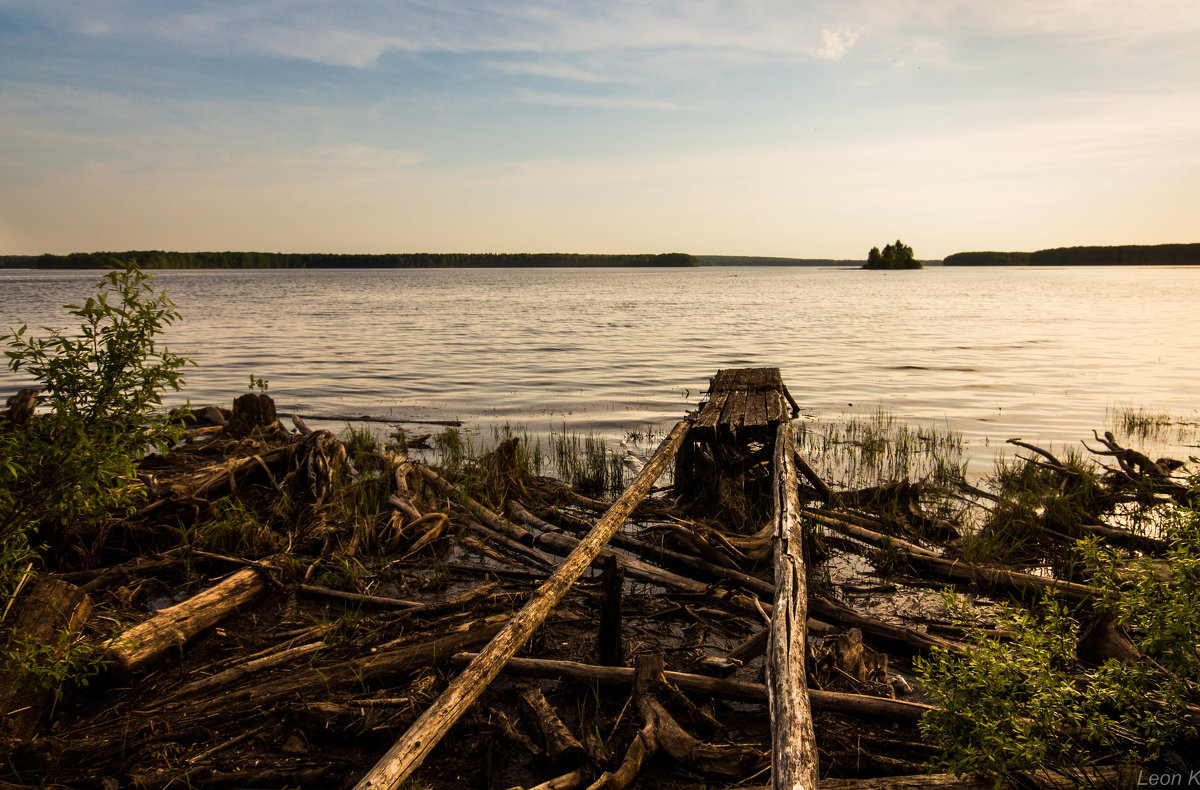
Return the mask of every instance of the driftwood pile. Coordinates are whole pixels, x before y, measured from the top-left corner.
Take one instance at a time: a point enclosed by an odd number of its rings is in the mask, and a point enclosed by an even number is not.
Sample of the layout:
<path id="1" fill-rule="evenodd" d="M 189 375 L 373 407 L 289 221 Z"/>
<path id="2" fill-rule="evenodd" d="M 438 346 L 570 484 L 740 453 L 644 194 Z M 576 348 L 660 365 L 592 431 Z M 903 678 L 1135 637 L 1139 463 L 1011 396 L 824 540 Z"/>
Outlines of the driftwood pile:
<path id="1" fill-rule="evenodd" d="M 924 513 L 919 487 L 905 483 L 864 491 L 833 491 L 795 452 L 789 429 L 758 464 L 775 468 L 774 521 L 751 533 L 727 530 L 720 511 L 699 512 L 667 485 L 653 488 L 687 433 L 687 420 L 675 427 L 618 501 L 600 501 L 521 470 L 516 440 L 507 440 L 456 477 L 381 446 L 357 458 L 328 431 L 285 430 L 267 396 L 248 395 L 165 457 L 148 459 L 142 475 L 152 496 L 137 513 L 114 521 L 47 563 L 5 615 L 4 632 L 66 649 L 62 633 L 96 647 L 101 674 L 64 694 L 0 685 L 4 716 L 0 787 L 305 787 L 564 788 L 806 786 L 874 788 L 957 785 L 952 777 L 922 776 L 934 747 L 922 741 L 916 722 L 929 708 L 912 689 L 908 659 L 935 646 L 960 652 L 953 628 L 877 616 L 844 602 L 816 568 L 836 549 L 874 557 L 928 583 L 952 583 L 1003 597 L 1053 587 L 1069 600 L 1085 600 L 1096 591 L 1078 582 L 956 560 L 943 549 L 957 529 Z M 1106 438 L 1101 449 L 1116 461 L 1108 490 L 1113 498 L 1184 495 L 1171 470 Z M 1145 550 L 1155 546 L 1096 517 L 1083 520 L 1083 531 Z M 1032 446 L 1046 470 L 1071 486 L 1071 468 Z M 898 513 L 909 532 L 893 535 Z"/>

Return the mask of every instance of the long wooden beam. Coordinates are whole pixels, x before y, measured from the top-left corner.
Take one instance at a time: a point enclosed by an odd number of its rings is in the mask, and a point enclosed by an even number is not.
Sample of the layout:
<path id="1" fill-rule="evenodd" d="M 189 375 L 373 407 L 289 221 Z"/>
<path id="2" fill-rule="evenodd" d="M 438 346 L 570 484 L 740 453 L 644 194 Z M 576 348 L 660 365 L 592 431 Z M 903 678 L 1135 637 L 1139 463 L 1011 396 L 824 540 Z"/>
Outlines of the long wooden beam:
<path id="1" fill-rule="evenodd" d="M 691 422 L 685 420 L 678 423 L 659 446 L 653 456 L 636 478 L 552 575 L 533 594 L 527 603 L 450 684 L 442 694 L 358 783 L 354 790 L 395 790 L 408 778 L 445 734 L 499 673 L 505 664 L 531 636 L 645 496 L 676 454 L 688 431 Z"/>
<path id="2" fill-rule="evenodd" d="M 771 787 L 775 790 L 816 790 L 818 778 L 818 758 L 805 670 L 807 608 L 806 573 L 797 485 L 793 434 L 790 423 L 785 420 L 779 424 L 775 438 L 773 490 L 775 538 L 775 597 L 767 647 L 766 676 L 772 736 L 771 763 Z"/>

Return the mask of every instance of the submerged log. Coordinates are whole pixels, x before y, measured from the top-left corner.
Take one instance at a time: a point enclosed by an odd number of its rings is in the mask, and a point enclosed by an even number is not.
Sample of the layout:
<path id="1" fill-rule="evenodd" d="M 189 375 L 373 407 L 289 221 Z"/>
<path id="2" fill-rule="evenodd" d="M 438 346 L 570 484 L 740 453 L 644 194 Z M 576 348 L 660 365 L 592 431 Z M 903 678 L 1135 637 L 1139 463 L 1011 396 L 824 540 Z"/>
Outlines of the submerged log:
<path id="1" fill-rule="evenodd" d="M 1005 569 L 943 558 L 898 551 L 910 564 L 930 574 L 938 576 L 945 580 L 963 582 L 987 592 L 998 592 L 1019 597 L 1028 594 L 1039 594 L 1049 591 L 1057 592 L 1063 599 L 1077 603 L 1110 595 L 1106 591 L 1092 586 Z"/>
<path id="2" fill-rule="evenodd" d="M 794 442 L 790 423 L 783 421 L 778 427 L 775 439 L 773 494 L 774 499 L 775 553 L 775 597 L 767 648 L 766 675 L 771 723 L 771 781 L 773 790 L 815 790 L 818 778 L 817 750 L 805 675 L 807 600 L 806 578 L 794 458 Z"/>
<path id="3" fill-rule="evenodd" d="M 510 622 L 448 687 L 370 771 L 356 785 L 357 790 L 384 788 L 395 789 L 420 765 L 432 749 L 490 683 L 519 648 L 528 640 L 642 499 L 671 461 L 687 433 L 689 423 L 681 420 L 663 441 L 643 470 L 598 522 L 590 534 L 537 590 Z"/>
<path id="4" fill-rule="evenodd" d="M 91 600 L 84 591 L 69 582 L 48 578 L 38 578 L 32 585 L 28 594 L 17 603 L 7 645 L 8 649 L 39 648 L 49 647 L 52 659 L 61 657 L 87 620 L 92 608 Z M 0 732 L 10 737 L 21 740 L 30 738 L 52 699 L 54 693 L 29 683 L 29 679 L 20 677 L 12 667 L 0 668 Z"/>

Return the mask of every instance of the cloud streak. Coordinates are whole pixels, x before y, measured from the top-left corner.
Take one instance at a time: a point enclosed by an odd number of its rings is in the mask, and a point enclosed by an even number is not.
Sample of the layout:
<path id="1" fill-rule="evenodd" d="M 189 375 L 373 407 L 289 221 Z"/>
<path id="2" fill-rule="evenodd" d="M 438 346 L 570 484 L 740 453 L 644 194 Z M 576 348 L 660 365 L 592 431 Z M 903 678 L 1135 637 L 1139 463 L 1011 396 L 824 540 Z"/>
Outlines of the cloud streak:
<path id="1" fill-rule="evenodd" d="M 542 92 L 523 90 L 518 93 L 517 98 L 521 103 L 555 106 L 610 110 L 651 110 L 676 112 L 689 111 L 694 109 L 674 102 L 645 98 L 614 96 L 596 96 L 575 94 Z"/>

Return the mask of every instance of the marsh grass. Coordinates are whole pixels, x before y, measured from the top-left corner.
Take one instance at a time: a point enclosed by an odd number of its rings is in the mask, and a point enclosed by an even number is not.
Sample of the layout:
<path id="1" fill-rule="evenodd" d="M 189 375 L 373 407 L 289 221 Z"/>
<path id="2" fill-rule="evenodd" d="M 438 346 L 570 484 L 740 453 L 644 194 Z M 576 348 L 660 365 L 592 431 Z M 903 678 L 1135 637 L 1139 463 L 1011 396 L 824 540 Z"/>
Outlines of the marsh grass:
<path id="1" fill-rule="evenodd" d="M 493 445 L 512 439 L 519 439 L 516 450 L 518 468 L 522 474 L 532 477 L 536 477 L 542 475 L 546 460 L 543 454 L 540 439 L 535 439 L 531 442 L 530 433 L 522 426 L 516 426 L 506 423 L 501 426 L 493 426 L 492 431 Z"/>
<path id="2" fill-rule="evenodd" d="M 794 422 L 797 448 L 825 482 L 834 488 L 851 490 L 886 485 L 903 480 L 920 483 L 923 489 L 921 500 L 927 513 L 937 518 L 958 522 L 965 520 L 969 505 L 956 495 L 956 483 L 966 478 L 965 444 L 961 433 L 948 427 L 908 425 L 881 407 L 868 414 L 839 419 Z"/>
<path id="3" fill-rule="evenodd" d="M 565 425 L 561 432 L 550 432 L 550 458 L 552 474 L 585 494 L 594 495 L 619 493 L 623 489 L 624 471 L 622 459 L 611 450 L 603 438 L 590 433 L 582 435 L 567 431 Z"/>
<path id="4" fill-rule="evenodd" d="M 1111 406 L 1106 410 L 1105 425 L 1120 437 L 1144 443 L 1148 442 L 1157 445 L 1186 445 L 1195 446 L 1200 440 L 1200 422 L 1177 416 L 1165 411 L 1151 410 L 1144 407 L 1120 406 Z"/>
<path id="5" fill-rule="evenodd" d="M 351 592 L 360 592 L 361 584 L 367 572 L 362 563 L 355 558 L 342 556 L 333 558 L 324 563 L 324 567 L 320 577 L 321 583 L 329 588 Z"/>
<path id="6" fill-rule="evenodd" d="M 343 430 L 339 437 L 346 449 L 348 458 L 356 470 L 365 471 L 379 464 L 378 440 L 374 432 L 368 426 L 358 427 L 348 423 Z"/>
<path id="7" fill-rule="evenodd" d="M 462 472 L 466 461 L 476 458 L 476 452 L 469 438 L 463 436 L 459 429 L 452 427 L 447 427 L 444 431 L 434 437 L 435 451 L 438 465 L 448 472 L 455 474 Z"/>
<path id="8" fill-rule="evenodd" d="M 1038 459 L 1017 457 L 1009 458 L 1002 455 L 994 461 L 994 471 L 988 479 L 989 486 L 999 497 L 975 530 L 968 534 L 960 547 L 960 556 L 968 561 L 983 563 L 1006 562 L 1029 563 L 1049 553 L 1053 557 L 1053 542 L 1046 529 L 1065 535 L 1077 535 L 1081 515 L 1071 497 L 1061 486 L 1058 474 L 1039 466 Z M 1067 456 L 1067 463 L 1084 472 L 1082 459 L 1076 454 Z"/>
<path id="9" fill-rule="evenodd" d="M 795 423 L 798 448 L 830 485 L 848 488 L 876 486 L 903 479 L 922 482 L 934 487 L 944 487 L 963 477 L 965 468 L 963 434 L 948 427 L 911 426 L 880 407 L 868 414 L 845 419 Z"/>
<path id="10" fill-rule="evenodd" d="M 260 556 L 279 550 L 282 546 L 282 540 L 252 507 L 239 500 L 230 498 L 218 501 L 213 505 L 213 518 L 196 526 L 191 533 L 192 545 L 200 549 L 222 554 L 241 556 Z"/>

